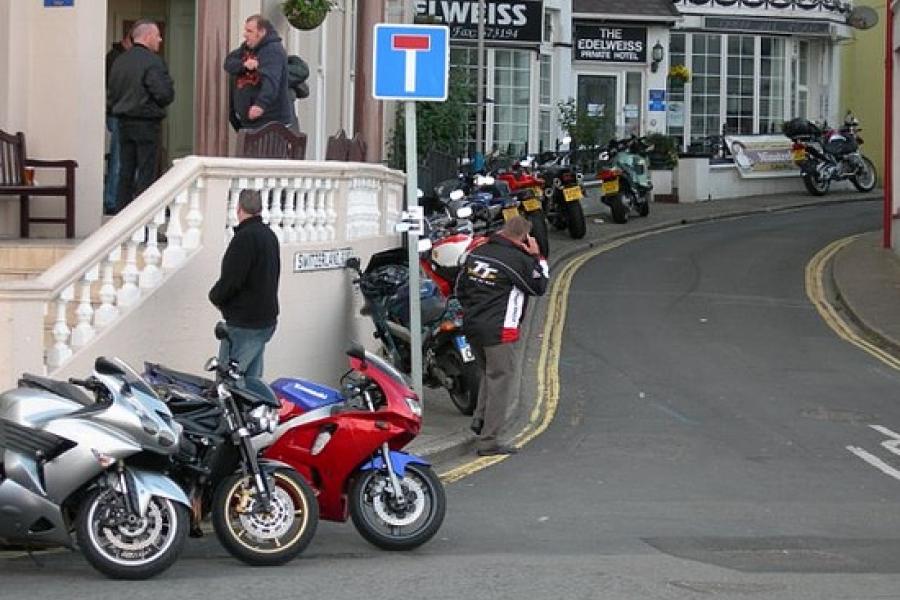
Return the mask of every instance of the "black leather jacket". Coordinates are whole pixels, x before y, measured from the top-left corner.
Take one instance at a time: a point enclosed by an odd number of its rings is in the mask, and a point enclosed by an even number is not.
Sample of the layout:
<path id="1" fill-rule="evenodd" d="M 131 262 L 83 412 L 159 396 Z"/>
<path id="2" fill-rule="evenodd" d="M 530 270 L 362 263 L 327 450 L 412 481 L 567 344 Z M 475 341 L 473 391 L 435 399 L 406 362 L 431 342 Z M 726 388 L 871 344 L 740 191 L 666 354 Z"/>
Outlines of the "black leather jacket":
<path id="1" fill-rule="evenodd" d="M 166 108 L 174 99 L 174 90 L 173 83 L 165 64 L 159 56 L 144 46 L 136 43 L 133 47 L 118 57 L 112 65 L 107 86 L 107 113 L 119 118 L 159 121 L 166 116 Z"/>

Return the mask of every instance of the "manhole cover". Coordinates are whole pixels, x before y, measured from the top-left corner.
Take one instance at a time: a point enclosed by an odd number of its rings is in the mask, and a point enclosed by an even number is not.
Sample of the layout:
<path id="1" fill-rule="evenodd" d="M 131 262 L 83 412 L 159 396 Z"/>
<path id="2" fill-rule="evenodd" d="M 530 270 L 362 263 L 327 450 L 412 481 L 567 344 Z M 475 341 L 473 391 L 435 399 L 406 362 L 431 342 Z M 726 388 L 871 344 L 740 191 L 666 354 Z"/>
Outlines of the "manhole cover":
<path id="1" fill-rule="evenodd" d="M 801 412 L 801 416 L 817 420 L 844 423 L 869 423 L 875 420 L 875 416 L 854 411 L 838 409 L 829 409 L 820 407 L 813 409 L 805 410 Z"/>

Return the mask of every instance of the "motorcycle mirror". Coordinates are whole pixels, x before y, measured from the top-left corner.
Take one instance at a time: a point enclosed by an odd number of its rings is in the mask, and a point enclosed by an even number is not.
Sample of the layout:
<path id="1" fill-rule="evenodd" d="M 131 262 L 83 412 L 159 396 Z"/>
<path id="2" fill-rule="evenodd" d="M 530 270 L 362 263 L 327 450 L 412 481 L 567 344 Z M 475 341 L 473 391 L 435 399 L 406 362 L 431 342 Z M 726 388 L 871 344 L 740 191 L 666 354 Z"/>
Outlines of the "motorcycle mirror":
<path id="1" fill-rule="evenodd" d="M 219 321 L 216 325 L 214 331 L 215 336 L 217 340 L 226 340 L 231 341 L 227 325 L 224 321 Z"/>
<path id="2" fill-rule="evenodd" d="M 418 239 L 418 252 L 421 253 L 430 251 L 432 248 L 432 242 L 428 237 Z"/>
<path id="3" fill-rule="evenodd" d="M 345 260 L 345 268 L 356 270 L 360 270 L 360 261 L 358 257 L 351 257 Z"/>
<path id="4" fill-rule="evenodd" d="M 450 199 L 455 201 L 462 200 L 465 196 L 464 192 L 461 190 L 455 190 L 450 193 Z"/>
<path id="5" fill-rule="evenodd" d="M 218 370 L 218 361 L 216 357 L 210 357 L 205 363 L 204 370 L 210 372 Z"/>
<path id="6" fill-rule="evenodd" d="M 457 209 L 456 214 L 457 219 L 467 219 L 472 216 L 473 211 L 471 207 L 467 206 L 464 206 Z"/>

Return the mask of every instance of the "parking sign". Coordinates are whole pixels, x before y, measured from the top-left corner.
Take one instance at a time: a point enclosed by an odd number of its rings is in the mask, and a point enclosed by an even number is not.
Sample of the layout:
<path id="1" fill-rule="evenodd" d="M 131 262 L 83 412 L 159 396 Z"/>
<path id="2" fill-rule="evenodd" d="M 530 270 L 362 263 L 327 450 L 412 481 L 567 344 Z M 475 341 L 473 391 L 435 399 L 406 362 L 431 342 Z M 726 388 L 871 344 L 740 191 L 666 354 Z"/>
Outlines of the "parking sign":
<path id="1" fill-rule="evenodd" d="M 375 28 L 374 43 L 373 96 L 380 100 L 446 101 L 448 93 L 449 65 L 449 29 L 445 26 L 421 25 L 399 25 L 377 24 Z"/>

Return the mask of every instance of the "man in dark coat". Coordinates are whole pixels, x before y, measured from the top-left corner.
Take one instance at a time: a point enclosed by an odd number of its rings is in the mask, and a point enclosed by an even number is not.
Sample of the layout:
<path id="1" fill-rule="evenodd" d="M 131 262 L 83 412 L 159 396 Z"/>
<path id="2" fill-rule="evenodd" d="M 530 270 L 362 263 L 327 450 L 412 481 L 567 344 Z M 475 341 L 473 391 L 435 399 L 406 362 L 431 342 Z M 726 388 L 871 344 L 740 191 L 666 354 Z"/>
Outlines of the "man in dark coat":
<path id="1" fill-rule="evenodd" d="M 219 351 L 219 363 L 225 365 L 230 358 L 239 362 L 239 369 L 248 376 L 261 378 L 263 370 L 263 354 L 265 345 L 274 334 L 279 313 L 278 290 L 280 271 L 280 247 L 277 237 L 263 221 L 260 215 L 262 209 L 261 194 L 256 190 L 242 190 L 239 197 L 237 212 L 239 223 L 222 261 L 220 278 L 209 292 L 209 299 L 223 313 L 232 341 L 223 340 Z"/>
<path id="2" fill-rule="evenodd" d="M 508 221 L 500 232 L 492 236 L 488 242 L 472 250 L 466 258 L 457 283 L 457 295 L 464 310 L 464 330 L 472 346 L 483 373 L 472 428 L 479 436 L 476 447 L 477 453 L 483 456 L 516 453 L 515 447 L 499 444 L 498 436 L 504 425 L 507 410 L 514 400 L 519 376 L 516 343 L 519 338 L 520 326 L 527 304 L 527 297 L 543 295 L 548 283 L 548 269 L 546 260 L 542 258 L 536 240 L 529 235 L 531 225 L 524 217 L 516 216 Z"/>
<path id="3" fill-rule="evenodd" d="M 278 122 L 290 127 L 294 120 L 294 110 L 288 90 L 289 82 L 287 56 L 280 37 L 268 20 L 259 15 L 253 15 L 246 20 L 243 33 L 245 42 L 238 48 L 229 53 L 224 62 L 224 69 L 232 77 L 231 103 L 233 114 L 241 128 L 257 128 L 270 122 Z"/>
<path id="4" fill-rule="evenodd" d="M 120 172 L 117 197 L 117 211 L 122 209 L 154 182 L 157 171 L 157 159 L 161 135 L 161 121 L 166 115 L 166 108 L 174 99 L 174 86 L 165 64 L 157 54 L 162 40 L 158 27 L 153 21 L 137 21 L 132 31 L 133 46 L 113 62 L 110 72 L 107 93 L 107 112 L 117 119 L 119 126 L 120 156 Z"/>

